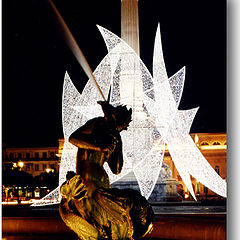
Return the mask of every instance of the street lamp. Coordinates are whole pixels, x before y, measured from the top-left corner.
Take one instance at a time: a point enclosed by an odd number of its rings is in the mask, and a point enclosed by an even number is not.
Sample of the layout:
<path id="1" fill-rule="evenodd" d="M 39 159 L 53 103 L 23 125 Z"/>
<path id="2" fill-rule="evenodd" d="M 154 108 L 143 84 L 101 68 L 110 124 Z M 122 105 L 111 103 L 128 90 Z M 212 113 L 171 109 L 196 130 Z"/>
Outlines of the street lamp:
<path id="1" fill-rule="evenodd" d="M 21 170 L 22 168 L 24 165 L 24 164 L 21 160 L 20 162 L 19 160 L 18 165 L 20 168 Z"/>
<path id="2" fill-rule="evenodd" d="M 50 173 L 52 170 L 53 169 L 47 168 L 45 171 L 48 173 Z"/>
<path id="3" fill-rule="evenodd" d="M 17 167 L 17 163 L 13 163 L 13 168 L 16 168 Z"/>

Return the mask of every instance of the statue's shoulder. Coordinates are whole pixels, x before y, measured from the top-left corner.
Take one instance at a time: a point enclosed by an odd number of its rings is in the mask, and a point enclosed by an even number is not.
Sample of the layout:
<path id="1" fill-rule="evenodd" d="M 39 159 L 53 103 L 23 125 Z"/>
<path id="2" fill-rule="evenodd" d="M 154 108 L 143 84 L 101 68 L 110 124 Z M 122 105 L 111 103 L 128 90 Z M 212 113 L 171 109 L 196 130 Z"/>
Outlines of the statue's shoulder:
<path id="1" fill-rule="evenodd" d="M 92 119 L 91 119 L 86 122 L 83 127 L 83 128 L 94 129 L 105 126 L 106 124 L 106 119 L 105 121 L 104 117 L 97 117 Z"/>
<path id="2" fill-rule="evenodd" d="M 85 125 L 98 124 L 103 123 L 101 122 L 105 122 L 105 121 L 104 117 L 98 117 L 91 119 L 86 122 Z"/>
<path id="3" fill-rule="evenodd" d="M 91 133 L 97 129 L 97 128 L 101 128 L 104 124 L 104 117 L 98 117 L 89 120 L 83 125 L 74 132 L 71 134 L 70 138 L 75 138 L 77 139 L 84 134 L 93 134 Z"/>

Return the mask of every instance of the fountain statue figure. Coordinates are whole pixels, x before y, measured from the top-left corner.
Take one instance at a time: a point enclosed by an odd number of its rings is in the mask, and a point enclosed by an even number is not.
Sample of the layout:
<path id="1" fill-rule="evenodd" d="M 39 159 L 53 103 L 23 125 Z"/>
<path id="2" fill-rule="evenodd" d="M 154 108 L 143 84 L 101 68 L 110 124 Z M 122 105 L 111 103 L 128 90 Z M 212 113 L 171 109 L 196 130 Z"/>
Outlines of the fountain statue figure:
<path id="1" fill-rule="evenodd" d="M 151 231 L 153 224 L 153 219 L 154 215 L 151 206 L 143 196 L 139 192 L 132 189 L 124 189 L 110 188 L 109 178 L 103 167 L 103 163 L 107 162 L 111 170 L 115 174 L 120 174 L 123 165 L 122 144 L 120 133 L 122 130 L 126 130 L 131 120 L 132 109 L 127 110 L 126 106 L 121 106 L 113 107 L 108 101 L 98 101 L 101 106 L 104 113 L 104 117 L 100 117 L 89 120 L 87 123 L 75 131 L 69 138 L 70 143 L 78 147 L 76 173 L 72 172 L 67 173 L 67 179 L 63 184 L 60 191 L 62 198 L 59 209 L 61 217 L 67 226 L 73 230 L 77 234 L 79 238 L 84 240 L 91 239 L 137 239 L 142 237 Z"/>

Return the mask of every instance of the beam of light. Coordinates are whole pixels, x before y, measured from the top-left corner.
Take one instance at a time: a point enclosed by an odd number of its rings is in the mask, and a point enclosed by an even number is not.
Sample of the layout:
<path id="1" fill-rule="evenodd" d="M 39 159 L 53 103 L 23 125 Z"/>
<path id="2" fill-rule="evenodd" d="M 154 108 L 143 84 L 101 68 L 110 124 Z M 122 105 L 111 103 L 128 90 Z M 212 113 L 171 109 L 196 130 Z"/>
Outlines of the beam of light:
<path id="1" fill-rule="evenodd" d="M 48 0 L 55 14 L 58 21 L 59 26 L 61 29 L 61 33 L 67 45 L 70 49 L 80 65 L 86 74 L 93 82 L 95 86 L 101 95 L 104 101 L 106 101 L 106 100 L 98 84 L 86 59 L 76 41 L 69 29 L 64 20 L 55 6 L 51 0 Z"/>
<path id="2" fill-rule="evenodd" d="M 196 199 L 191 182 L 190 175 L 219 195 L 226 197 L 226 183 L 215 171 L 206 160 L 197 147 L 189 134 L 190 128 L 198 108 L 187 110 L 178 110 L 178 106 L 182 95 L 185 76 L 185 66 L 169 79 L 166 69 L 163 57 L 160 33 L 160 26 L 158 26 L 155 41 L 153 60 L 153 77 L 149 72 L 145 65 L 134 51 L 121 39 L 109 31 L 99 26 L 98 27 L 106 44 L 109 52 L 99 65 L 94 72 L 94 76 L 104 95 L 106 96 L 111 84 L 112 88 L 110 102 L 115 106 L 122 104 L 126 105 L 133 110 L 132 119 L 128 130 L 122 132 L 124 164 L 121 174 L 117 175 L 112 174 L 107 164 L 103 165 L 108 174 L 111 184 L 123 177 L 131 171 L 133 171 L 138 182 L 142 195 L 148 198 L 151 194 L 155 185 L 161 169 L 164 152 L 164 146 L 167 145 L 169 152 L 180 175 L 189 191 L 195 200 Z M 64 84 L 63 99 L 63 130 L 65 140 L 60 168 L 59 184 L 61 185 L 65 179 L 67 171 L 75 171 L 76 156 L 77 148 L 68 142 L 69 135 L 89 120 L 89 119 L 103 115 L 100 106 L 96 103 L 101 97 L 99 93 L 91 81 L 88 81 L 81 95 L 76 89 L 72 83 L 66 72 Z M 59 194 L 59 190 L 55 189 L 55 194 Z M 46 196 L 50 197 L 51 193 Z M 42 204 L 41 201 L 37 204 Z"/>

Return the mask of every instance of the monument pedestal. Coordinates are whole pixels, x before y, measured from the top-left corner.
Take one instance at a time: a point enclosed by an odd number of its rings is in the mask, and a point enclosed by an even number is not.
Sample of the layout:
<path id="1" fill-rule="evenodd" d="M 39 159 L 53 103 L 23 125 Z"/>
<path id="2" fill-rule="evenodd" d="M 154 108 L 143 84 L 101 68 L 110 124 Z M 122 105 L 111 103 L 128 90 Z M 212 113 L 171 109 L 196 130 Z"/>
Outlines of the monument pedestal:
<path id="1" fill-rule="evenodd" d="M 162 162 L 162 168 L 159 175 L 158 179 L 153 191 L 150 196 L 148 200 L 148 201 L 152 203 L 165 202 L 181 202 L 182 198 L 177 192 L 178 183 L 176 179 L 171 177 L 172 175 L 171 171 L 169 167 L 166 163 Z M 140 190 L 135 176 L 133 172 L 130 172 L 129 174 L 124 177 L 120 180 L 112 184 L 111 185 L 112 188 L 116 188 L 123 189 L 130 188 L 136 190 L 140 192 Z"/>
<path id="2" fill-rule="evenodd" d="M 173 178 L 168 178 L 170 179 L 166 179 L 166 202 L 178 202 L 182 201 L 182 197 L 178 194 L 177 189 L 178 184 L 177 180 Z"/>

